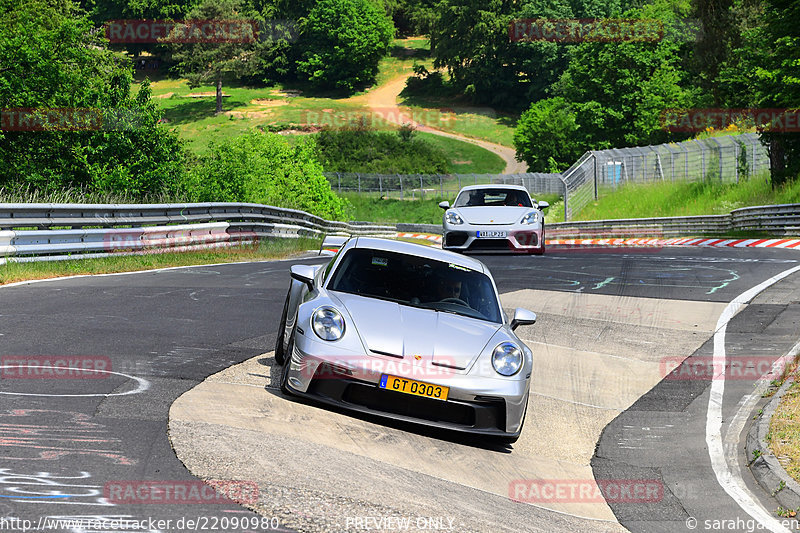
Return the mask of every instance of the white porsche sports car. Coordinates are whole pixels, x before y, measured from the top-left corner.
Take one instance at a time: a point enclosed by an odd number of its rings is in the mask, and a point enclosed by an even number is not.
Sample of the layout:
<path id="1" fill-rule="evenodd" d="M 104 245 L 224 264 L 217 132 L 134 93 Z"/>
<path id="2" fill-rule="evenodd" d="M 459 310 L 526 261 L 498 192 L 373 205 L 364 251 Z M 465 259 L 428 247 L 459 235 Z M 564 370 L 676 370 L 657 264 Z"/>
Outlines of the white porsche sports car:
<path id="1" fill-rule="evenodd" d="M 543 209 L 549 207 L 548 202 L 532 200 L 526 189 L 522 186 L 493 184 L 469 186 L 462 188 L 452 206 L 446 200 L 438 205 L 446 211 L 443 218 L 443 249 L 461 252 L 488 250 L 497 251 L 508 251 L 519 253 L 545 254 L 545 234 Z"/>
<path id="2" fill-rule="evenodd" d="M 291 281 L 279 327 L 275 350 L 275 361 L 283 366 L 279 384 L 285 394 L 303 396 L 356 411 L 488 436 L 511 443 L 519 437 L 526 411 L 532 371 L 532 352 L 513 331 L 520 325 L 535 323 L 535 313 L 518 308 L 510 320 L 503 311 L 489 270 L 478 260 L 427 246 L 375 238 L 358 237 L 348 240 L 326 266 L 294 265 L 291 269 Z"/>

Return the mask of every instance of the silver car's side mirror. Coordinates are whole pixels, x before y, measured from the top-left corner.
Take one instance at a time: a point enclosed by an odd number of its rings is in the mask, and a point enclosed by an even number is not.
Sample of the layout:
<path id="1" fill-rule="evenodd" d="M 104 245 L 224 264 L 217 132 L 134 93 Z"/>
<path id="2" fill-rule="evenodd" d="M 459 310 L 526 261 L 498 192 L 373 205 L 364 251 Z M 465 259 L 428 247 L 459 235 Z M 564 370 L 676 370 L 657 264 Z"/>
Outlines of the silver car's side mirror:
<path id="1" fill-rule="evenodd" d="M 290 269 L 290 274 L 293 279 L 305 283 L 310 291 L 314 289 L 313 283 L 313 279 L 317 270 L 314 266 L 308 265 L 293 265 Z"/>
<path id="2" fill-rule="evenodd" d="M 450 208 L 450 206 L 449 201 L 443 201 L 438 204 L 438 206 L 441 208 L 446 210 Z"/>
<path id="3" fill-rule="evenodd" d="M 531 325 L 535 323 L 537 319 L 537 317 L 535 313 L 529 310 L 521 308 L 515 308 L 514 316 L 510 324 L 510 328 L 514 330 L 521 325 Z"/>
<path id="4" fill-rule="evenodd" d="M 539 201 L 538 203 L 539 209 L 544 209 L 549 207 L 549 203 L 545 201 Z"/>

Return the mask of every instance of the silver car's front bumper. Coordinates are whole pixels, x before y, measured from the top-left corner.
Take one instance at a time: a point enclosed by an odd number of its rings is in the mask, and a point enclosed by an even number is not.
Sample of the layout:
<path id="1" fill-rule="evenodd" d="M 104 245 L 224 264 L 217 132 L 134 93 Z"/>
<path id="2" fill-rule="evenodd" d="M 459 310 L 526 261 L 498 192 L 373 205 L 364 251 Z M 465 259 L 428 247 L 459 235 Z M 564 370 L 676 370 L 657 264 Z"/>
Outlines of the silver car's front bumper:
<path id="1" fill-rule="evenodd" d="M 447 250 L 458 251 L 462 252 L 487 250 L 492 251 L 506 251 L 514 253 L 529 253 L 540 254 L 544 252 L 544 228 L 538 225 L 534 228 L 525 228 L 501 226 L 479 226 L 466 224 L 456 226 L 445 224 L 443 232 L 443 240 L 442 247 Z M 485 238 L 477 235 L 496 231 L 505 232 L 505 236 Z"/>
<path id="2" fill-rule="evenodd" d="M 515 436 L 519 434 L 527 405 L 530 376 L 516 376 L 512 378 L 480 376 L 479 362 L 463 374 L 429 364 L 425 361 L 417 363 L 397 358 L 336 351 L 332 344 L 311 338 L 298 332 L 290 362 L 288 384 L 295 393 L 356 411 L 433 426 L 481 434 L 504 436 Z M 407 378 L 433 385 L 448 387 L 449 393 L 446 401 L 410 395 L 380 388 L 379 383 L 383 374 Z"/>

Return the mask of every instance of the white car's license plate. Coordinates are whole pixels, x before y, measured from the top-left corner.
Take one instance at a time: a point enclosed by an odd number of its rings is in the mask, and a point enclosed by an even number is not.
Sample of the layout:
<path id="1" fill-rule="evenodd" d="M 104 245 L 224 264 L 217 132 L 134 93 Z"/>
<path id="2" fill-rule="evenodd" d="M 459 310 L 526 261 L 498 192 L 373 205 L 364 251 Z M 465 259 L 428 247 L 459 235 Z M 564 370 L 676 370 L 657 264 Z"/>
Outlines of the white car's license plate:
<path id="1" fill-rule="evenodd" d="M 507 237 L 507 231 L 492 230 L 490 231 L 477 231 L 476 238 L 503 238 Z"/>

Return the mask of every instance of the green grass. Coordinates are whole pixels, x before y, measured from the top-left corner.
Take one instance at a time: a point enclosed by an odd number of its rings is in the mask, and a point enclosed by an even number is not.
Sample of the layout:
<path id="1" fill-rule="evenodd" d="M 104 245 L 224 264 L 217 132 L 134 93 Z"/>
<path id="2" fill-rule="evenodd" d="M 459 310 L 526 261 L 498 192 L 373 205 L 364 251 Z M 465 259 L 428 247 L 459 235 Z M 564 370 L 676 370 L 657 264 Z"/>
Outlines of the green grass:
<path id="1" fill-rule="evenodd" d="M 350 201 L 354 208 L 353 215 L 353 220 L 381 223 L 420 223 L 441 224 L 444 211 L 437 204 L 443 200 L 438 197 L 427 197 L 423 200 L 418 199 L 414 200 L 382 199 L 374 195 L 360 195 L 356 193 L 343 193 L 342 195 Z"/>
<path id="2" fill-rule="evenodd" d="M 450 161 L 452 172 L 457 174 L 476 173 L 501 173 L 505 167 L 505 163 L 501 157 L 479 146 L 466 142 L 425 132 L 419 132 L 415 135 L 445 152 Z"/>
<path id="3" fill-rule="evenodd" d="M 0 266 L 0 284 L 28 280 L 87 274 L 99 274 L 137 271 L 170 267 L 220 263 L 253 261 L 291 257 L 307 250 L 318 249 L 320 245 L 320 240 L 303 238 L 304 239 L 279 239 L 264 241 L 255 246 L 245 246 L 235 248 L 177 253 L 151 253 L 138 255 L 45 262 L 18 263 L 12 262 Z"/>
<path id="4" fill-rule="evenodd" d="M 765 175 L 758 175 L 739 183 L 701 182 L 668 182 L 652 185 L 628 185 L 616 191 L 600 191 L 600 199 L 591 203 L 574 216 L 574 220 L 592 220 L 724 214 L 740 207 L 800 202 L 800 179 L 773 190 Z"/>

